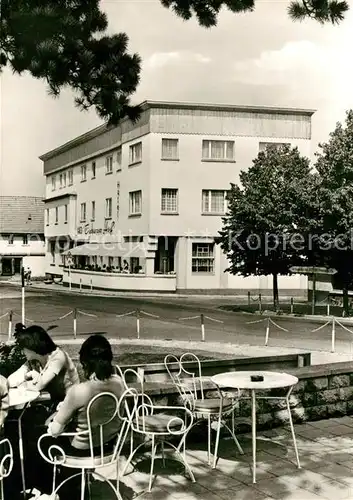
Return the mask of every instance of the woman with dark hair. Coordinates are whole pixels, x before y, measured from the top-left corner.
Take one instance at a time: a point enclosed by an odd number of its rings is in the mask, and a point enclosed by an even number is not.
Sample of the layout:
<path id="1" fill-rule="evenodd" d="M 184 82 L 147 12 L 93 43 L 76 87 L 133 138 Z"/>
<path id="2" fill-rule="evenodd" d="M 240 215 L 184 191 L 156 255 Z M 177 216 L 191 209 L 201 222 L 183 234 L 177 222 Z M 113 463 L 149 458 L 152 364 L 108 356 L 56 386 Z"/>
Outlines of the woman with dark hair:
<path id="1" fill-rule="evenodd" d="M 70 388 L 65 399 L 60 405 L 57 413 L 48 427 L 48 432 L 55 437 L 61 434 L 69 423 L 73 424 L 74 429 L 69 428 L 71 432 L 77 432 L 86 431 L 88 427 L 87 416 L 87 408 L 91 399 L 102 392 L 111 392 L 119 399 L 124 391 L 124 386 L 120 377 L 115 374 L 115 369 L 113 365 L 113 355 L 110 343 L 106 338 L 100 335 L 92 335 L 82 344 L 79 355 L 86 380 L 81 383 Z M 84 456 L 90 455 L 89 435 L 85 434 L 74 438 L 65 446 L 65 450 L 77 455 Z M 113 420 L 106 426 L 104 438 L 107 450 L 114 447 L 120 426 L 119 418 Z M 95 412 L 95 417 L 99 421 L 103 420 L 106 413 L 111 415 L 111 409 L 102 404 Z M 94 447 L 99 445 L 99 425 L 96 429 L 97 436 L 94 435 L 94 421 L 92 427 Z"/>
<path id="2" fill-rule="evenodd" d="M 66 455 L 85 457 L 90 456 L 90 439 L 88 433 L 77 435 L 71 438 L 65 437 L 60 437 L 60 433 L 67 432 L 79 433 L 88 429 L 87 410 L 90 401 L 97 395 L 103 392 L 113 393 L 119 400 L 124 391 L 123 381 L 115 373 L 115 369 L 113 365 L 113 355 L 110 343 L 106 338 L 100 335 L 92 335 L 82 344 L 79 355 L 81 363 L 86 380 L 70 388 L 63 402 L 59 405 L 58 410 L 48 428 L 48 433 L 55 437 L 54 444 L 58 444 L 64 451 Z M 100 423 L 109 419 L 116 408 L 112 408 L 112 401 L 109 397 L 105 403 L 97 404 L 91 415 L 91 425 L 94 455 L 101 455 L 100 442 Z M 114 450 L 121 422 L 118 416 L 104 426 L 104 452 L 108 453 Z M 60 499 L 80 499 L 80 477 L 66 482 L 58 492 Z M 60 482 L 77 473 L 77 469 L 62 468 L 60 472 Z M 53 443 L 47 443 L 48 448 Z"/>
<path id="3" fill-rule="evenodd" d="M 24 354 L 27 360 L 18 370 L 9 376 L 8 381 L 10 387 L 16 387 L 26 382 L 26 388 L 30 390 L 41 391 L 45 389 L 50 394 L 52 402 L 57 403 L 64 399 L 69 388 L 73 385 L 79 383 L 79 376 L 76 368 L 68 354 L 56 345 L 46 331 L 40 326 L 35 325 L 20 330 L 16 336 L 16 340 L 18 345 Z"/>
<path id="4" fill-rule="evenodd" d="M 26 362 L 15 372 L 9 376 L 8 381 L 9 387 L 25 386 L 26 390 L 44 391 L 50 393 L 51 399 L 49 403 L 34 405 L 27 409 L 22 418 L 22 426 L 25 455 L 26 480 L 28 488 L 38 484 L 38 470 L 41 470 L 40 478 L 41 488 L 49 488 L 51 469 L 49 465 L 41 461 L 37 451 L 37 440 L 43 434 L 49 414 L 54 411 L 59 402 L 63 401 L 69 388 L 74 385 L 79 383 L 79 378 L 77 370 L 71 359 L 66 352 L 57 346 L 49 335 L 41 326 L 35 325 L 26 328 L 17 324 L 17 330 L 15 336 L 17 345 L 22 351 L 26 358 Z M 14 470 L 5 483 L 5 489 L 9 497 L 13 500 L 20 498 L 19 487 L 21 483 L 21 475 L 19 464 L 15 462 Z M 18 432 L 17 410 L 13 410 L 5 422 L 5 432 L 11 439 L 17 455 L 16 441 Z"/>
<path id="5" fill-rule="evenodd" d="M 16 339 L 18 335 L 26 329 L 25 325 L 21 323 L 16 323 L 14 332 L 14 336 Z"/>

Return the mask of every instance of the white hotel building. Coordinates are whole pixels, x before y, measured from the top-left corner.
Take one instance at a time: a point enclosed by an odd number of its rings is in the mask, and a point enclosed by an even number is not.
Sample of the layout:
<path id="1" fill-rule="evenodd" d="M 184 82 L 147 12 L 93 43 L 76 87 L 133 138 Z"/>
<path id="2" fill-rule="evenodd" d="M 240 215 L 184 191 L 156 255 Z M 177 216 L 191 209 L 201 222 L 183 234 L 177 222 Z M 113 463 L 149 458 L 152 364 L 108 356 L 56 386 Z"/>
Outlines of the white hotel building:
<path id="1" fill-rule="evenodd" d="M 311 119 L 314 111 L 308 110 L 145 101 L 141 106 L 143 112 L 137 124 L 125 119 L 116 127 L 101 126 L 41 156 L 46 180 L 45 215 L 46 273 L 63 277 L 64 284 L 105 289 L 123 290 L 231 293 L 252 290 L 257 292 L 271 289 L 272 277 L 249 277 L 233 276 L 224 272 L 228 265 L 226 258 L 214 239 L 218 234 L 226 208 L 226 193 L 231 183 L 239 183 L 239 172 L 248 168 L 260 150 L 268 145 L 288 143 L 299 148 L 303 155 L 310 156 L 311 140 Z M 280 277 L 279 287 L 283 290 L 302 292 L 308 286 L 304 276 Z M 68 247 L 72 256 L 67 258 Z"/>

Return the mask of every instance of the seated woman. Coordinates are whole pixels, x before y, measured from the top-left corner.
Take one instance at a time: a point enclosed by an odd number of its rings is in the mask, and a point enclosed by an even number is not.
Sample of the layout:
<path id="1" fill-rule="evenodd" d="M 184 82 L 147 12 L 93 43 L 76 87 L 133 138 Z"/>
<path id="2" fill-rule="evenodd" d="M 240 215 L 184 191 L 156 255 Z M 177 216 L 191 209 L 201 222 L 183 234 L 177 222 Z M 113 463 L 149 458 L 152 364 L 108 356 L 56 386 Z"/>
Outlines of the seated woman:
<path id="1" fill-rule="evenodd" d="M 123 381 L 115 373 L 115 369 L 113 365 L 113 355 L 110 343 L 106 338 L 100 335 L 91 335 L 82 345 L 80 351 L 80 362 L 87 380 L 70 388 L 65 399 L 59 406 L 58 411 L 49 425 L 48 432 L 54 437 L 59 436 L 70 423 L 70 432 L 77 432 L 86 431 L 88 427 L 87 418 L 87 407 L 92 398 L 103 392 L 113 393 L 119 399 L 124 391 Z M 70 441 L 61 442 L 67 452 L 77 456 L 90 456 L 89 436 L 87 435 L 77 436 Z M 108 451 L 114 447 L 121 423 L 117 417 L 106 426 L 104 439 Z M 105 415 L 111 413 L 111 408 L 107 408 L 107 404 L 95 409 L 94 416 L 101 422 Z M 95 428 L 92 422 L 93 444 L 97 446 L 99 455 L 99 426 Z M 97 436 L 93 435 L 96 430 Z"/>
<path id="2" fill-rule="evenodd" d="M 17 371 L 10 375 L 8 379 L 9 387 L 16 387 L 26 382 L 26 388 L 30 390 L 40 391 L 44 390 L 50 393 L 52 402 L 56 404 L 64 399 L 68 390 L 71 386 L 79 383 L 79 378 L 77 370 L 71 359 L 66 352 L 57 346 L 45 330 L 41 326 L 33 325 L 19 332 L 15 339 L 23 352 L 27 360 Z"/>
<path id="3" fill-rule="evenodd" d="M 48 428 L 48 433 L 54 437 L 54 444 L 59 445 L 64 451 L 66 455 L 85 457 L 91 455 L 89 434 L 71 437 L 60 436 L 64 431 L 79 433 L 88 429 L 87 414 L 87 408 L 92 398 L 103 392 L 113 393 L 119 400 L 124 391 L 123 381 L 115 373 L 115 369 L 113 365 L 113 355 L 110 343 L 106 338 L 100 335 L 93 335 L 84 342 L 80 350 L 80 360 L 86 380 L 81 383 L 70 388 L 64 401 L 59 405 L 58 410 Z M 91 424 L 94 454 L 100 455 L 100 430 L 99 423 L 110 418 L 115 409 L 111 407 L 112 401 L 107 399 L 106 405 L 101 401 L 93 410 L 91 416 Z M 121 424 L 118 416 L 105 426 L 104 432 L 105 454 L 113 451 Z M 81 486 L 79 478 L 68 481 L 62 486 L 58 493 L 60 498 L 73 500 L 81 498 L 80 493 Z M 78 471 L 63 467 L 60 473 L 60 482 L 74 475 Z M 53 443 L 48 442 L 44 445 L 50 447 Z"/>

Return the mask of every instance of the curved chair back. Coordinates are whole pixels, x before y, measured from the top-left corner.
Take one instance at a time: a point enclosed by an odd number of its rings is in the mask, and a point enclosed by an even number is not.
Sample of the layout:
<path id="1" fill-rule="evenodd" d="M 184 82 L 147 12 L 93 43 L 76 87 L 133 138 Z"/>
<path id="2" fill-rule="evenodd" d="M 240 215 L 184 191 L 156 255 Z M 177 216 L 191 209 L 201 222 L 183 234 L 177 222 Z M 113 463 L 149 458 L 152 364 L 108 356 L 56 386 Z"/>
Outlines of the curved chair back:
<path id="1" fill-rule="evenodd" d="M 195 354 L 187 352 L 182 355 L 179 360 L 175 355 L 170 354 L 165 357 L 164 363 L 169 375 L 184 401 L 188 401 L 198 399 L 198 391 L 201 391 L 201 398 L 204 399 L 204 394 L 202 381 L 201 364 L 199 359 Z M 194 370 L 190 370 L 188 363 L 191 361 L 197 364 Z M 175 364 L 177 369 L 172 370 Z"/>
<path id="2" fill-rule="evenodd" d="M 139 385 L 139 389 L 135 389 L 140 393 L 143 394 L 144 392 L 144 379 L 143 374 L 131 368 L 127 368 L 123 373 L 123 381 L 126 389 L 130 388 L 130 384 L 135 383 Z M 135 381 L 136 382 L 131 382 L 131 379 Z"/>
<path id="3" fill-rule="evenodd" d="M 94 447 L 96 450 L 99 446 L 101 460 L 103 465 L 104 453 L 104 445 L 107 440 L 105 436 L 110 435 L 118 434 L 121 424 L 118 413 L 119 405 L 119 399 L 115 394 L 108 392 L 102 392 L 91 399 L 91 400 L 87 408 L 87 419 L 91 457 L 95 456 Z"/>
<path id="4" fill-rule="evenodd" d="M 115 366 L 116 374 L 117 375 L 123 380 L 124 380 L 124 377 L 123 372 L 119 365 L 116 364 Z"/>
<path id="5" fill-rule="evenodd" d="M 5 438 L 0 441 L 0 454 L 1 458 L 0 463 L 0 480 L 1 486 L 0 484 L 1 491 L 0 496 L 1 500 L 4 500 L 4 495 L 3 480 L 9 476 L 12 472 L 14 459 L 12 446 L 9 439 Z"/>

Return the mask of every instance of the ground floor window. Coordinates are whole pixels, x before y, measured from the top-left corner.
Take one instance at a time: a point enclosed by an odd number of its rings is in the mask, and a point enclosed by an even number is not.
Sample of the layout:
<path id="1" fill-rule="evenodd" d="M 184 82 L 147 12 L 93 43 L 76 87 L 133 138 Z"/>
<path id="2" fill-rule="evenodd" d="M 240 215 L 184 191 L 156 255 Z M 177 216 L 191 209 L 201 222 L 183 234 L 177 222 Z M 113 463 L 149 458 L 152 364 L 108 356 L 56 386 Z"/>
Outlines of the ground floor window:
<path id="1" fill-rule="evenodd" d="M 130 272 L 136 274 L 138 274 L 142 269 L 142 267 L 140 265 L 139 258 L 133 257 L 130 260 L 131 265 L 131 269 Z"/>
<path id="2" fill-rule="evenodd" d="M 214 243 L 192 243 L 192 273 L 205 273 L 214 274 Z"/>

